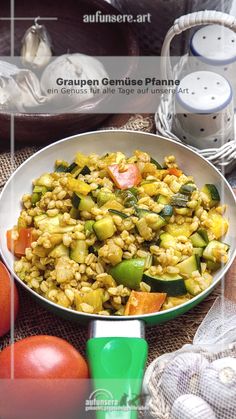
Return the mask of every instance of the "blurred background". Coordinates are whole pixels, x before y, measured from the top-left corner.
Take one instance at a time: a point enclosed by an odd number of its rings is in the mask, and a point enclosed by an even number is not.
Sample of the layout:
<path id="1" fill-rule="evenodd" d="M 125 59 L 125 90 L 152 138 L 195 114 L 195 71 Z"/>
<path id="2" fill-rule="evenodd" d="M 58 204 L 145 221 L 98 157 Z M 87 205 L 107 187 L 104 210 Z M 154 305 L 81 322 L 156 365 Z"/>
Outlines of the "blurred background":
<path id="1" fill-rule="evenodd" d="M 216 10 L 236 15 L 236 0 L 106 0 L 113 5 L 123 13 L 136 15 L 137 14 L 143 14 L 150 12 L 152 16 L 151 19 L 151 23 L 131 24 L 139 40 L 141 48 L 141 53 L 144 55 L 160 55 L 161 47 L 166 33 L 172 25 L 174 20 L 180 16 L 185 14 L 202 10 Z M 176 36 L 171 48 L 171 55 L 181 55 L 185 53 L 188 47 L 188 41 L 194 31 L 188 31 L 188 32 L 177 37 Z"/>

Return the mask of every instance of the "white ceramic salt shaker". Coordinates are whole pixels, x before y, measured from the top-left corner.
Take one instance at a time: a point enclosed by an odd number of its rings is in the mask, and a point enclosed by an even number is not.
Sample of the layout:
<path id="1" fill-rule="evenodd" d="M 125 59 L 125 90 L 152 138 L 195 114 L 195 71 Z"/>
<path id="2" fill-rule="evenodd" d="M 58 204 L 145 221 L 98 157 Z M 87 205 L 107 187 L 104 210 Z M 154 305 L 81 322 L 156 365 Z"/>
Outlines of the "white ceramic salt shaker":
<path id="1" fill-rule="evenodd" d="M 213 148 L 218 148 L 227 142 L 234 140 L 234 119 L 232 93 L 232 89 L 228 81 L 222 76 L 216 73 L 207 71 L 198 71 L 186 75 L 181 81 L 175 97 L 175 113 L 172 130 L 183 142 L 200 149 Z"/>
<path id="2" fill-rule="evenodd" d="M 236 76 L 235 78 L 236 70 L 236 33 L 222 25 L 207 25 L 196 31 L 193 35 L 190 42 L 190 57 L 196 57 L 195 61 L 190 59 L 191 70 L 194 71 L 202 69 L 219 73 L 228 79 L 232 87 L 234 99 L 234 106 L 236 109 Z"/>

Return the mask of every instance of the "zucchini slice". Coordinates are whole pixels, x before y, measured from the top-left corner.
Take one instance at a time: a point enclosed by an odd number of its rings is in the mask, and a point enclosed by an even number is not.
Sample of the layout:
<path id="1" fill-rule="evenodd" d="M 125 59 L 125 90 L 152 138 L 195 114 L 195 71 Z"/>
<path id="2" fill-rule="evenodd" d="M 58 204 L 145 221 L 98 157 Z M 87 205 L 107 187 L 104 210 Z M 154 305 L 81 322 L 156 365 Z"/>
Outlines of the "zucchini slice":
<path id="1" fill-rule="evenodd" d="M 69 173 L 73 174 L 74 173 L 79 169 L 79 167 L 74 161 L 70 166 L 69 164 L 69 168 L 68 166 L 66 172 Z"/>
<path id="2" fill-rule="evenodd" d="M 218 241 L 217 240 L 213 240 L 211 241 L 210 241 L 205 249 L 204 248 L 203 257 L 204 259 L 209 260 L 214 262 L 218 262 L 217 257 L 215 253 L 216 250 L 222 250 L 226 253 L 227 253 L 229 249 L 229 245 Z"/>
<path id="3" fill-rule="evenodd" d="M 176 238 L 171 235 L 172 234 L 166 233 L 162 233 L 160 236 L 160 242 L 159 246 L 166 249 L 170 247 L 174 247 L 175 249 L 176 243 Z"/>
<path id="4" fill-rule="evenodd" d="M 109 212 L 115 215 L 117 215 L 124 219 L 129 218 L 129 215 L 126 214 L 117 210 L 113 209 L 108 209 Z"/>
<path id="5" fill-rule="evenodd" d="M 159 214 L 159 215 L 168 220 L 173 214 L 173 208 L 172 206 L 167 204 L 167 205 L 164 206 L 164 207 Z"/>
<path id="6" fill-rule="evenodd" d="M 202 257 L 203 253 L 203 251 L 204 249 L 200 247 L 194 247 L 193 250 L 193 254 L 195 255 L 199 255 L 197 256 Z"/>
<path id="7" fill-rule="evenodd" d="M 195 233 L 194 234 L 190 236 L 191 244 L 192 242 L 193 247 L 202 248 L 206 247 L 207 246 L 207 242 L 203 239 L 203 237 L 197 232 Z"/>
<path id="8" fill-rule="evenodd" d="M 121 197 L 123 201 L 123 205 L 127 208 L 134 206 L 137 202 L 137 189 L 133 187 L 123 191 L 122 190 Z"/>
<path id="9" fill-rule="evenodd" d="M 159 276 L 152 276 L 148 273 L 147 272 L 143 274 L 143 276 L 142 281 L 146 283 L 151 287 L 151 291 L 156 292 L 162 292 L 167 293 L 168 296 L 177 296 L 186 294 L 187 292 L 184 279 L 179 275 L 168 274 L 164 274 Z"/>
<path id="10" fill-rule="evenodd" d="M 169 204 L 170 201 L 170 197 L 166 196 L 160 194 L 157 198 L 157 203 L 165 205 Z"/>
<path id="11" fill-rule="evenodd" d="M 203 239 L 206 243 L 207 245 L 209 242 L 209 240 L 207 230 L 203 229 L 199 229 L 198 231 L 197 229 L 197 232 Z"/>
<path id="12" fill-rule="evenodd" d="M 59 164 L 61 165 L 56 165 L 55 170 L 55 172 L 67 172 L 68 167 L 68 163 L 67 165 L 66 162 L 64 163 Z"/>
<path id="13" fill-rule="evenodd" d="M 179 193 L 187 195 L 191 195 L 193 191 L 197 190 L 196 189 L 196 186 L 194 184 L 188 183 L 183 185 L 182 185 L 179 190 Z"/>
<path id="14" fill-rule="evenodd" d="M 156 160 L 151 157 L 150 162 L 155 165 L 158 170 L 161 170 L 162 168 L 162 167 Z"/>
<path id="15" fill-rule="evenodd" d="M 147 215 L 152 214 L 156 215 L 156 220 L 150 226 L 153 230 L 157 230 L 166 225 L 167 223 L 164 217 L 157 213 L 152 211 L 135 206 L 135 212 L 138 217 L 141 218 Z"/>
<path id="16" fill-rule="evenodd" d="M 212 207 L 216 205 L 220 202 L 220 196 L 218 190 L 214 184 L 205 184 L 203 188 L 202 187 L 202 192 L 206 194 L 208 196 L 209 200 L 209 206 Z"/>
<path id="17" fill-rule="evenodd" d="M 76 209 L 73 205 L 70 210 L 70 213 L 69 213 L 71 217 L 71 218 L 75 219 L 79 219 L 79 211 L 80 210 Z"/>
<path id="18" fill-rule="evenodd" d="M 91 171 L 87 165 L 85 165 L 82 169 L 79 174 L 86 176 L 84 175 L 88 175 L 92 172 Z"/>
<path id="19" fill-rule="evenodd" d="M 191 275 L 191 273 L 195 271 L 199 271 L 201 274 L 201 265 L 199 256 L 195 254 L 196 255 L 193 255 L 181 262 L 176 265 L 179 269 L 181 274 L 186 276 Z"/>
<path id="20" fill-rule="evenodd" d="M 85 259 L 88 254 L 88 248 L 85 240 L 75 240 L 77 241 L 73 244 L 73 248 L 70 251 L 70 258 L 76 262 L 79 263 L 84 263 Z"/>
<path id="21" fill-rule="evenodd" d="M 106 203 L 111 200 L 117 199 L 116 198 L 116 197 L 114 193 L 110 192 L 105 192 L 101 190 L 101 192 L 100 190 L 97 196 L 97 203 L 99 207 L 103 206 Z"/>
<path id="22" fill-rule="evenodd" d="M 67 247 L 62 243 L 54 247 L 54 249 L 49 253 L 48 257 L 59 258 L 63 256 L 69 256 L 69 251 L 68 247 Z"/>
<path id="23" fill-rule="evenodd" d="M 84 226 L 84 228 L 86 236 L 88 236 L 92 234 L 93 232 L 94 234 L 93 226 L 95 222 L 94 220 L 86 220 Z"/>
<path id="24" fill-rule="evenodd" d="M 214 272 L 221 268 L 222 266 L 221 262 L 214 262 L 210 260 L 207 260 L 207 269 L 211 271 L 212 272 Z"/>
<path id="25" fill-rule="evenodd" d="M 95 203 L 91 196 L 89 195 L 87 195 L 85 196 L 78 193 L 74 192 L 72 198 L 72 206 L 80 211 L 88 211 L 88 212 L 94 207 Z"/>
<path id="26" fill-rule="evenodd" d="M 188 200 L 188 196 L 180 193 L 176 193 L 178 194 L 174 194 L 171 198 L 170 203 L 172 206 L 181 207 L 186 207 L 187 205 Z"/>
<path id="27" fill-rule="evenodd" d="M 96 235 L 99 240 L 105 240 L 111 237 L 112 237 L 116 230 L 115 226 L 111 217 L 109 216 L 107 216 L 95 222 L 93 226 L 94 231 Z"/>
<path id="28" fill-rule="evenodd" d="M 98 251 L 100 247 L 100 246 L 94 244 L 94 245 L 89 246 L 88 251 L 96 256 L 98 256 Z"/>

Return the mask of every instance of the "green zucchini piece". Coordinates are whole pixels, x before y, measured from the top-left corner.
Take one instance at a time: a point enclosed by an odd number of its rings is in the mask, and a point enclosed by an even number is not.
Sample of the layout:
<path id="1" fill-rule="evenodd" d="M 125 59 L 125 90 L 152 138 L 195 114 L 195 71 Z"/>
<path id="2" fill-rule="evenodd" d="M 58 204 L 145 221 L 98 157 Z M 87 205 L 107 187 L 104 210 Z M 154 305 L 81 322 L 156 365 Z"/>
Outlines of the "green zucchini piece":
<path id="1" fill-rule="evenodd" d="M 99 207 L 103 206 L 105 203 L 111 200 L 112 200 L 116 199 L 115 194 L 111 192 L 109 192 L 99 191 L 98 195 L 97 196 L 97 203 Z"/>
<path id="2" fill-rule="evenodd" d="M 179 193 L 175 194 L 171 197 L 170 203 L 172 206 L 183 207 L 187 207 L 188 197 L 189 196 Z"/>
<path id="3" fill-rule="evenodd" d="M 31 201 L 34 206 L 48 190 L 48 188 L 44 186 L 36 185 L 33 189 L 33 193 L 31 197 Z"/>
<path id="4" fill-rule="evenodd" d="M 61 226 L 60 223 L 60 217 L 62 216 L 56 215 L 58 216 L 49 217 L 45 214 L 42 214 L 42 215 L 34 217 L 34 225 L 42 231 L 46 231 L 50 233 L 64 233 L 73 231 L 74 227 L 74 226 L 69 225 L 65 226 Z"/>
<path id="5" fill-rule="evenodd" d="M 229 248 L 229 245 L 216 240 L 213 240 L 209 242 L 207 246 L 204 250 L 203 254 L 203 258 L 210 261 L 217 262 L 217 258 L 214 255 L 214 250 L 219 249 L 223 250 L 224 252 L 228 252 Z"/>
<path id="6" fill-rule="evenodd" d="M 166 205 L 169 204 L 170 200 L 170 197 L 165 196 L 160 194 L 157 198 L 157 202 L 160 204 Z"/>
<path id="7" fill-rule="evenodd" d="M 173 208 L 172 206 L 167 204 L 167 205 L 164 206 L 164 207 L 159 214 L 159 215 L 168 220 L 173 214 Z"/>
<path id="8" fill-rule="evenodd" d="M 88 220 L 86 221 L 85 222 L 84 227 L 86 235 L 87 236 L 91 235 L 94 232 L 93 227 L 93 226 L 95 222 L 94 220 Z"/>
<path id="9" fill-rule="evenodd" d="M 159 171 L 160 169 L 161 171 L 162 167 L 155 159 L 151 158 L 150 161 L 150 162 L 156 166 Z"/>
<path id="10" fill-rule="evenodd" d="M 68 167 L 69 166 L 65 164 L 61 164 L 55 167 L 55 172 L 67 172 Z"/>
<path id="11" fill-rule="evenodd" d="M 53 180 L 54 180 L 50 173 L 46 173 L 41 176 L 40 177 L 40 178 L 36 180 L 35 185 L 40 186 L 44 186 L 49 189 L 52 188 Z"/>
<path id="12" fill-rule="evenodd" d="M 200 247 L 194 247 L 193 250 L 193 254 L 198 256 L 201 257 L 202 257 L 203 253 L 203 251 L 204 249 Z"/>
<path id="13" fill-rule="evenodd" d="M 114 267 L 110 269 L 109 273 L 110 273 L 117 283 L 119 285 L 121 284 L 132 289 L 139 289 L 141 280 L 142 280 L 144 268 L 145 266 L 145 259 L 141 258 L 136 258 L 138 259 L 133 259 L 125 260 L 121 262 Z"/>
<path id="14" fill-rule="evenodd" d="M 81 196 L 81 199 L 78 207 L 79 211 L 86 211 L 90 212 L 93 207 L 95 206 L 95 202 L 94 201 L 90 195 L 86 195 L 88 196 Z"/>
<path id="15" fill-rule="evenodd" d="M 92 253 L 96 256 L 98 256 L 98 251 L 100 247 L 101 246 L 95 245 L 90 245 L 88 249 L 89 253 Z"/>
<path id="16" fill-rule="evenodd" d="M 76 262 L 79 263 L 84 263 L 85 259 L 88 254 L 88 248 L 85 240 L 75 240 L 77 241 L 73 244 L 73 248 L 71 248 L 70 253 L 70 258 Z"/>
<path id="17" fill-rule="evenodd" d="M 72 207 L 69 214 L 70 214 L 71 218 L 75 219 L 79 219 L 79 213 L 78 209 L 76 209 L 73 205 Z"/>
<path id="18" fill-rule="evenodd" d="M 129 215 L 126 214 L 117 210 L 113 209 L 108 209 L 109 212 L 115 215 L 117 215 L 124 219 L 129 218 Z"/>
<path id="19" fill-rule="evenodd" d="M 222 264 L 219 262 L 214 262 L 210 260 L 207 260 L 206 265 L 207 263 L 207 269 L 211 271 L 211 272 L 215 272 L 216 271 L 222 267 Z"/>
<path id="20" fill-rule="evenodd" d="M 193 247 L 202 248 L 206 247 L 207 246 L 207 242 L 203 239 L 203 237 L 197 232 L 195 233 L 194 234 L 190 236 L 191 244 L 192 242 Z"/>
<path id="21" fill-rule="evenodd" d="M 153 214 L 158 214 L 154 212 L 147 209 L 142 208 L 137 206 L 134 207 L 135 211 L 135 214 L 140 218 L 146 216 L 144 215 Z"/>
<path id="22" fill-rule="evenodd" d="M 179 190 L 179 193 L 189 195 L 193 194 L 191 193 L 196 190 L 196 186 L 194 184 L 188 183 L 183 185 L 182 185 Z"/>
<path id="23" fill-rule="evenodd" d="M 171 235 L 172 234 L 166 233 L 162 233 L 160 236 L 160 242 L 159 246 L 163 248 L 175 247 L 176 243 L 176 238 Z"/>
<path id="24" fill-rule="evenodd" d="M 147 283 L 151 288 L 151 291 L 156 292 L 167 293 L 168 296 L 177 296 L 186 294 L 187 292 L 184 279 L 178 274 L 165 274 L 158 276 L 153 276 L 146 272 L 145 272 L 143 276 L 143 282 Z"/>
<path id="25" fill-rule="evenodd" d="M 214 207 L 216 205 L 220 202 L 220 196 L 218 190 L 214 184 L 205 184 L 203 188 L 202 187 L 202 192 L 204 192 L 208 197 L 210 202 L 209 203 L 210 207 Z"/>
<path id="26" fill-rule="evenodd" d="M 54 247 L 54 249 L 49 253 L 48 257 L 59 258 L 63 256 L 69 256 L 69 248 L 67 247 L 62 243 Z"/>
<path id="27" fill-rule="evenodd" d="M 72 164 L 68 166 L 66 172 L 69 173 L 73 174 L 74 173 L 79 169 L 79 167 L 74 161 Z"/>
<path id="28" fill-rule="evenodd" d="M 45 186 L 36 185 L 35 187 L 34 185 L 33 193 L 39 193 L 43 195 L 48 191 L 48 188 Z"/>
<path id="29" fill-rule="evenodd" d="M 88 175 L 92 172 L 91 171 L 87 165 L 85 165 L 82 170 L 81 170 L 79 174 L 84 175 L 82 176 Z"/>
<path id="30" fill-rule="evenodd" d="M 207 230 L 203 229 L 199 229 L 198 231 L 197 229 L 197 232 L 203 239 L 206 243 L 207 245 L 209 242 L 209 240 Z"/>
<path id="31" fill-rule="evenodd" d="M 136 198 L 138 194 L 138 189 L 136 187 L 132 187 L 127 190 L 134 195 Z"/>
<path id="32" fill-rule="evenodd" d="M 199 271 L 201 274 L 201 266 L 200 259 L 198 255 L 192 255 L 192 256 L 177 264 L 176 267 L 178 267 L 180 271 L 180 274 L 188 276 L 188 275 L 192 275 L 190 274 L 195 271 Z"/>
<path id="33" fill-rule="evenodd" d="M 72 198 L 72 206 L 80 211 L 88 211 L 88 212 L 94 207 L 95 203 L 91 196 L 89 195 L 85 196 L 78 193 L 74 192 Z"/>
<path id="34" fill-rule="evenodd" d="M 149 214 L 153 214 L 156 215 L 156 220 L 149 226 L 154 230 L 156 230 L 162 227 L 167 224 L 166 220 L 159 214 L 155 212 L 135 206 L 135 212 L 138 217 L 141 218 Z"/>
<path id="35" fill-rule="evenodd" d="M 77 193 L 74 192 L 72 198 L 72 204 L 74 208 L 78 209 L 81 199 L 81 195 Z"/>
<path id="36" fill-rule="evenodd" d="M 203 291 L 207 289 L 211 284 L 212 283 L 212 279 L 211 275 L 208 274 L 204 276 L 204 273 L 203 276 L 200 278 L 187 278 L 189 279 L 185 280 L 185 284 L 187 291 L 191 294 L 195 296 L 199 294 Z"/>
<path id="37" fill-rule="evenodd" d="M 102 241 L 112 237 L 116 230 L 114 223 L 111 217 L 107 216 L 109 217 L 105 217 L 95 222 L 93 226 L 94 231 L 98 239 Z"/>
<path id="38" fill-rule="evenodd" d="M 31 197 L 31 202 L 34 207 L 35 205 L 39 200 L 40 202 L 41 197 L 41 193 L 33 193 Z"/>
<path id="39" fill-rule="evenodd" d="M 47 218 L 47 214 L 44 213 L 44 214 L 39 215 L 34 217 L 34 223 L 37 228 L 38 228 L 39 224 L 43 219 Z"/>
<path id="40" fill-rule="evenodd" d="M 131 188 L 121 192 L 121 197 L 123 200 L 123 205 L 127 208 L 134 206 L 137 202 L 137 192 L 136 188 Z"/>

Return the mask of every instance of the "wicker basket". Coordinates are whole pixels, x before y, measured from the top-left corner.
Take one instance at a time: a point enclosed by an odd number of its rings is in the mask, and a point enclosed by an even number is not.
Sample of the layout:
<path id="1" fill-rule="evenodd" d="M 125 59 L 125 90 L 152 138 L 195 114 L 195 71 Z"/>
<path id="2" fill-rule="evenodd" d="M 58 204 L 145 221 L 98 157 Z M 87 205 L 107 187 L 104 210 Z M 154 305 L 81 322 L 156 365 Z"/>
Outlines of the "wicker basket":
<path id="1" fill-rule="evenodd" d="M 185 31 L 197 26 L 212 24 L 221 24 L 236 32 L 236 18 L 228 14 L 215 11 L 201 11 L 183 16 L 177 19 L 167 33 L 164 41 L 161 53 L 162 58 L 162 66 L 161 70 L 163 79 L 172 79 L 178 78 L 184 67 L 187 60 L 187 55 L 183 56 L 177 65 L 172 69 L 170 57 L 170 45 L 173 38 L 177 35 L 181 34 Z M 191 148 L 210 161 L 220 170 L 225 173 L 229 173 L 236 164 L 236 144 L 235 139 L 218 148 L 211 148 L 202 150 L 189 146 Z M 174 102 L 172 94 L 168 95 L 163 95 L 159 106 L 155 116 L 155 120 L 157 131 L 159 134 L 170 137 L 177 141 L 181 142 L 181 140 L 172 133 L 172 119 L 174 112 Z"/>
<path id="2" fill-rule="evenodd" d="M 224 12 L 229 14 L 232 4 L 232 0 L 149 0 L 111 0 L 109 1 L 123 13 L 132 15 L 151 13 L 151 23 L 135 23 L 131 25 L 138 38 L 142 53 L 146 55 L 160 55 L 162 44 L 166 33 L 174 20 L 179 17 L 185 14 L 201 10 L 212 9 Z M 191 33 L 183 34 L 175 40 L 171 47 L 172 51 L 172 55 L 183 55 L 188 44 L 188 40 Z"/>

